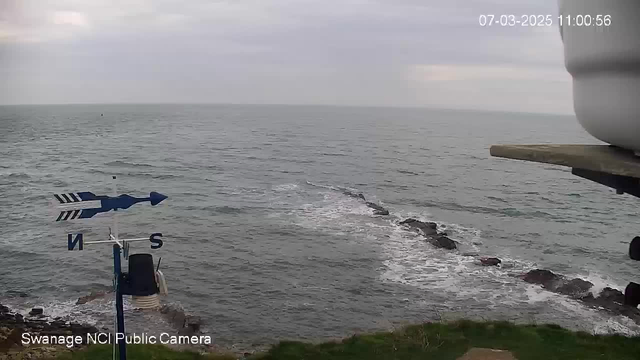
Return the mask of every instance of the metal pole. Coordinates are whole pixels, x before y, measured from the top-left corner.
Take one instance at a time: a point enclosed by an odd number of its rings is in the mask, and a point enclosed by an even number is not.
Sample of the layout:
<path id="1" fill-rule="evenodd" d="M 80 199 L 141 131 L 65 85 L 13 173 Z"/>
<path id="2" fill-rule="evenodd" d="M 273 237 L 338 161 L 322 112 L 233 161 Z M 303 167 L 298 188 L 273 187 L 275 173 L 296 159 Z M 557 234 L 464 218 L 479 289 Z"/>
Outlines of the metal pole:
<path id="1" fill-rule="evenodd" d="M 113 234 L 115 238 L 116 241 L 118 241 L 118 217 L 117 208 L 114 209 L 113 220 Z M 117 186 L 116 175 L 112 176 L 113 182 L 113 196 L 116 197 L 118 196 L 117 190 Z"/>
<path id="2" fill-rule="evenodd" d="M 116 334 L 122 334 L 125 338 L 118 342 L 119 354 L 119 360 L 126 360 L 126 339 L 124 322 L 123 301 L 120 284 L 121 274 L 121 249 L 119 245 L 115 244 L 113 245 L 114 267 L 115 284 L 116 302 L 117 326 L 117 330 Z"/>

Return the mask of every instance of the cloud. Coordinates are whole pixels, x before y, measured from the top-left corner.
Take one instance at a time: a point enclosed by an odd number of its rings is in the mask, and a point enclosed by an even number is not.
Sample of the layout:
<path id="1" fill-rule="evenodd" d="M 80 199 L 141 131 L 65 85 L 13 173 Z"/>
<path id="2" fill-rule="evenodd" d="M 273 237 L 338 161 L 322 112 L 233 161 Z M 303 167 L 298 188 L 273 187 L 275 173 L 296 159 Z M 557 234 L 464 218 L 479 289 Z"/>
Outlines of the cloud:
<path id="1" fill-rule="evenodd" d="M 54 11 L 51 16 L 51 22 L 55 25 L 67 25 L 81 27 L 88 27 L 89 25 L 88 21 L 85 15 L 81 13 L 73 11 Z"/>
<path id="2" fill-rule="evenodd" d="M 500 109 L 510 111 L 540 112 L 553 113 L 571 113 L 573 105 L 571 95 L 571 79 L 568 73 L 562 69 L 527 67 L 523 66 L 463 65 L 419 65 L 411 67 L 407 74 L 415 89 L 415 93 L 420 95 L 419 101 L 436 106 L 439 105 L 450 108 L 485 109 L 483 110 Z"/>
<path id="3" fill-rule="evenodd" d="M 480 0 L 190 0 L 0 0 L 0 75 L 7 80 L 11 90 L 0 90 L 0 102 L 224 102 L 247 103 L 260 102 L 411 106 L 472 107 L 529 111 L 570 112 L 570 85 L 563 67 L 562 46 L 557 28 L 483 28 L 478 25 L 478 15 L 487 13 L 544 14 L 557 12 L 556 0 Z M 509 104 L 499 101 L 509 94 Z M 532 98 L 541 106 L 531 106 Z M 473 100 L 467 95 L 480 93 Z"/>

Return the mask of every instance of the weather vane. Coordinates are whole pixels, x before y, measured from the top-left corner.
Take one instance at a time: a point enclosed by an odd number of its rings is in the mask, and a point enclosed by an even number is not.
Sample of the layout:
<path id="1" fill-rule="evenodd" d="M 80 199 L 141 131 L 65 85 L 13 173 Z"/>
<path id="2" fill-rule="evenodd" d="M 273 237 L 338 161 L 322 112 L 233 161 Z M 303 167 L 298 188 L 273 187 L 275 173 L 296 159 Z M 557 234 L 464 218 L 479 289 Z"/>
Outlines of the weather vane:
<path id="1" fill-rule="evenodd" d="M 151 241 L 151 249 L 157 249 L 163 247 L 162 233 L 153 233 L 149 237 L 124 239 L 118 238 L 118 230 L 117 211 L 127 209 L 137 203 L 149 201 L 153 207 L 168 198 L 164 195 L 156 192 L 151 192 L 149 197 L 138 198 L 125 194 L 117 195 L 116 176 L 113 176 L 114 184 L 114 196 L 98 196 L 91 192 L 63 193 L 54 195 L 57 202 L 55 208 L 60 212 L 55 221 L 63 221 L 93 218 L 96 214 L 114 211 L 113 224 L 110 229 L 109 240 L 84 241 L 83 233 L 67 234 L 68 250 L 84 250 L 84 245 L 103 244 L 113 244 L 115 302 L 117 323 L 115 331 L 114 354 L 117 346 L 120 360 L 126 360 L 126 347 L 123 304 L 123 295 L 130 295 L 143 307 L 154 307 L 159 306 L 158 293 L 167 293 L 164 277 L 158 269 L 154 269 L 152 254 L 137 254 L 129 256 L 129 243 L 137 241 Z M 124 274 L 121 270 L 121 253 L 129 263 L 129 272 Z"/>

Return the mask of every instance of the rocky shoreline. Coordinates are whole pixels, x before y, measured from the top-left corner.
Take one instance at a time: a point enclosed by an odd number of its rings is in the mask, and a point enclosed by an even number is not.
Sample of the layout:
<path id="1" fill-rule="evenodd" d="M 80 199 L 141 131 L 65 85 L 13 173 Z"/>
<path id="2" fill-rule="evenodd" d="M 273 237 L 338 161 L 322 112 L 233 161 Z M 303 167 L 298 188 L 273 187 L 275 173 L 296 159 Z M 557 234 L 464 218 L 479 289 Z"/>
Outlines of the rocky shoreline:
<path id="1" fill-rule="evenodd" d="M 528 283 L 541 285 L 546 290 L 559 294 L 567 296 L 595 309 L 604 310 L 614 315 L 620 315 L 628 317 L 636 323 L 640 325 L 640 310 L 638 310 L 638 299 L 627 299 L 622 291 L 608 287 L 597 293 L 594 293 L 594 284 L 581 278 L 569 279 L 563 276 L 544 269 L 535 269 L 523 274 L 514 274 Z M 433 222 L 424 222 L 413 218 L 409 218 L 396 223 L 413 230 L 424 237 L 425 241 L 438 248 L 449 250 L 458 250 L 458 242 L 449 238 L 447 231 L 438 231 L 445 227 Z M 370 208 L 374 210 L 373 215 L 390 215 L 389 211 L 380 205 L 368 202 L 363 193 L 356 193 L 346 189 L 342 189 L 343 194 L 364 202 Z M 495 257 L 478 257 L 479 264 L 483 266 L 502 266 L 502 260 Z M 636 284 L 636 291 L 640 293 L 640 286 Z M 478 255 L 469 255 L 476 257 Z"/>
<path id="2" fill-rule="evenodd" d="M 42 308 L 34 308 L 27 317 L 12 311 L 6 306 L 0 304 L 0 359 L 30 359 L 49 358 L 62 351 L 72 351 L 86 345 L 87 338 L 87 334 L 92 334 L 100 332 L 95 326 L 64 321 L 60 318 L 49 320 L 44 316 Z M 81 344 L 72 348 L 64 346 L 47 344 L 24 346 L 22 342 L 24 333 L 36 336 L 59 337 L 77 336 L 82 339 Z"/>
<path id="3" fill-rule="evenodd" d="M 72 351 L 87 345 L 87 334 L 94 334 L 100 331 L 93 325 L 68 322 L 60 318 L 50 319 L 46 317 L 42 308 L 34 308 L 26 317 L 0 304 L 0 359 L 32 359 L 51 358 L 53 354 L 62 351 Z M 544 289 L 579 301 L 592 308 L 606 311 L 613 315 L 625 316 L 640 325 L 640 311 L 635 304 L 631 303 L 620 290 L 607 287 L 597 293 L 594 292 L 594 283 L 578 278 L 571 279 L 544 269 L 534 269 L 525 273 L 511 275 L 531 284 L 539 285 Z M 396 223 L 414 231 L 423 237 L 425 241 L 438 248 L 449 250 L 458 250 L 459 243 L 450 238 L 445 226 L 432 222 L 425 222 L 410 217 Z M 202 321 L 199 317 L 186 314 L 181 306 L 170 304 L 157 309 L 177 331 L 179 335 L 195 335 L 201 332 Z M 82 342 L 70 348 L 59 345 L 32 345 L 26 348 L 22 344 L 23 333 L 42 336 L 55 337 L 79 336 Z M 390 216 L 389 210 L 378 204 L 367 201 L 363 193 L 355 193 L 348 190 L 341 190 L 344 194 L 362 201 L 373 210 L 373 216 Z M 98 291 L 79 298 L 75 304 L 84 304 L 109 295 L 112 291 Z M 495 257 L 481 257 L 473 254 L 468 256 L 477 257 L 479 265 L 502 267 L 502 260 Z"/>

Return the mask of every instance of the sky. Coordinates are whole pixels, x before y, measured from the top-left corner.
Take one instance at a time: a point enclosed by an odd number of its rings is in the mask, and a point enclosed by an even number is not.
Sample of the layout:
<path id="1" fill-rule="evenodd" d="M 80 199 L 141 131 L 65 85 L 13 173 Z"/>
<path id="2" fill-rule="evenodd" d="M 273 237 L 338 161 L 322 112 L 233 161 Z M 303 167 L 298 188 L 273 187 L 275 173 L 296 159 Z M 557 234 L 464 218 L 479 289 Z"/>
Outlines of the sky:
<path id="1" fill-rule="evenodd" d="M 572 114 L 571 78 L 564 68 L 562 43 L 557 25 L 540 27 L 483 27 L 478 24 L 481 14 L 557 15 L 557 0 L 88 0 L 0 0 L 0 104 L 153 103 L 317 104 L 367 106 L 404 106 Z"/>

